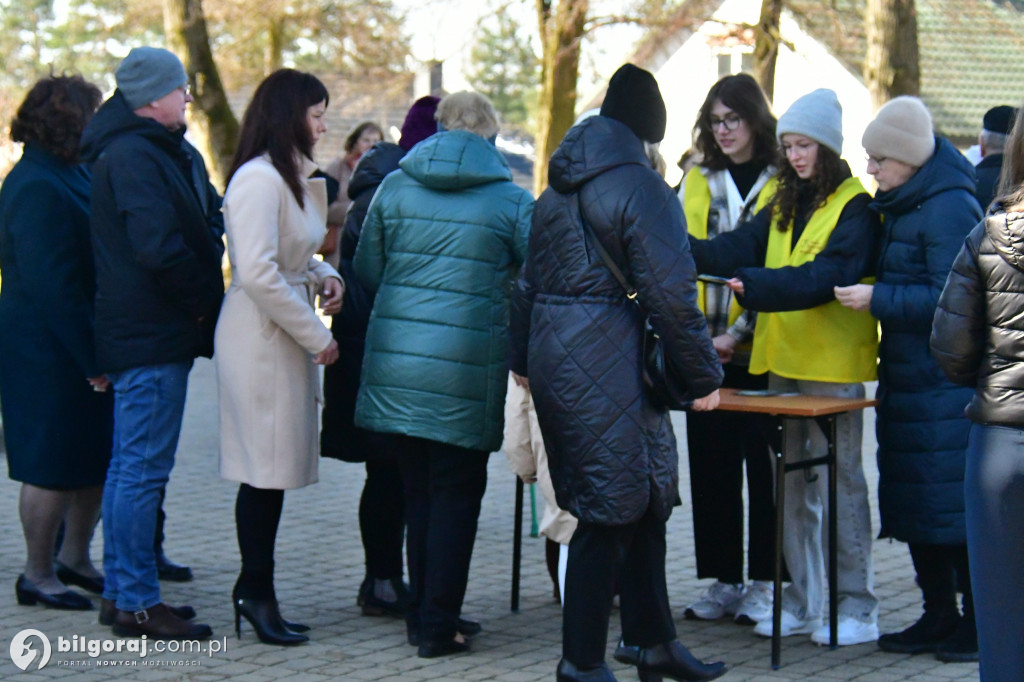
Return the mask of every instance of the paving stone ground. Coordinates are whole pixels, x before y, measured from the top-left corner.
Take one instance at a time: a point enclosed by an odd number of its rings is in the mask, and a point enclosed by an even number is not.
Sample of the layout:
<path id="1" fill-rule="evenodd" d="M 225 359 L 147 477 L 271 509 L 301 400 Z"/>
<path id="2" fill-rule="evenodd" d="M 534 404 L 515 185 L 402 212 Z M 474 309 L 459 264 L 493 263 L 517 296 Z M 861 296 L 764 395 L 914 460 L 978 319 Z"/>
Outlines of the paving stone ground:
<path id="1" fill-rule="evenodd" d="M 517 614 L 509 611 L 514 481 L 500 452 L 492 457 L 463 615 L 482 621 L 485 631 L 473 640 L 471 654 L 431 660 L 419 659 L 407 644 L 401 621 L 361 616 L 354 600 L 364 572 L 356 510 L 364 476 L 362 466 L 330 460 L 322 462 L 319 484 L 287 494 L 277 550 L 277 592 L 287 618 L 311 624 L 311 642 L 293 649 L 262 645 L 245 622 L 239 640 L 235 635 L 229 596 L 239 564 L 233 519 L 234 485 L 219 479 L 217 468 L 217 404 L 212 362 L 200 359 L 193 370 L 182 438 L 167 497 L 167 552 L 174 560 L 192 565 L 196 580 L 186 584 L 163 583 L 164 597 L 170 604 L 194 604 L 202 621 L 212 625 L 219 651 L 154 653 L 142 658 L 135 654 L 111 652 L 98 655 L 58 651 L 58 639 L 115 640 L 109 629 L 96 624 L 96 612 L 64 612 L 16 605 L 13 586 L 24 560 L 24 547 L 17 515 L 17 483 L 0 483 L 0 513 L 9 520 L 0 533 L 0 574 L 8 586 L 0 591 L 0 678 L 25 681 L 67 678 L 83 682 L 112 679 L 163 680 L 425 681 L 429 680 L 525 682 L 552 680 L 560 652 L 560 613 L 545 569 L 543 539 L 525 539 L 521 607 Z M 783 641 L 783 668 L 773 672 L 769 665 L 769 642 L 730 622 L 690 622 L 681 617 L 686 604 L 706 586 L 695 578 L 691 521 L 688 501 L 670 519 L 668 547 L 669 592 L 681 640 L 701 658 L 726 661 L 731 669 L 725 680 L 921 681 L 978 680 L 976 664 L 942 664 L 929 655 L 911 656 L 882 653 L 872 644 L 829 650 L 798 636 Z M 916 621 L 921 603 L 906 547 L 879 539 L 874 546 L 877 592 L 881 602 L 879 624 L 883 632 L 899 630 Z M 52 656 L 46 667 L 21 672 L 7 655 L 12 638 L 27 627 L 41 631 L 52 643 Z M 867 414 L 863 452 L 873 501 L 876 481 L 872 414 Z M 616 611 L 609 636 L 609 662 L 619 680 L 636 681 L 636 671 L 611 660 L 611 651 L 619 635 Z M 689 499 L 685 451 L 680 452 L 683 500 Z M 675 420 L 681 448 L 685 448 L 684 419 Z M 98 537 L 92 553 L 98 563 L 103 548 Z M 529 503 L 524 525 L 529 530 Z"/>

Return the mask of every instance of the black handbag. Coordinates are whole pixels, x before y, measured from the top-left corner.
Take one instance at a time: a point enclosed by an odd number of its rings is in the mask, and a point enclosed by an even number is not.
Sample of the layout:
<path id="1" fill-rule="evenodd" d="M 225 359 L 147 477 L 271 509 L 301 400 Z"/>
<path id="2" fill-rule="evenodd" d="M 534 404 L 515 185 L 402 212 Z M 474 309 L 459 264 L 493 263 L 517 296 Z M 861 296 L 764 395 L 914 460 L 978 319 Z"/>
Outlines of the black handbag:
<path id="1" fill-rule="evenodd" d="M 666 359 L 663 342 L 652 326 L 650 315 L 644 308 L 638 298 L 636 289 L 631 285 L 587 224 L 580 204 L 578 208 L 580 220 L 586 240 L 599 255 L 611 273 L 623 288 L 628 299 L 636 304 L 643 315 L 644 327 L 641 367 L 643 386 L 650 401 L 658 410 L 684 410 L 690 407 L 692 400 L 685 389 L 686 384 Z"/>

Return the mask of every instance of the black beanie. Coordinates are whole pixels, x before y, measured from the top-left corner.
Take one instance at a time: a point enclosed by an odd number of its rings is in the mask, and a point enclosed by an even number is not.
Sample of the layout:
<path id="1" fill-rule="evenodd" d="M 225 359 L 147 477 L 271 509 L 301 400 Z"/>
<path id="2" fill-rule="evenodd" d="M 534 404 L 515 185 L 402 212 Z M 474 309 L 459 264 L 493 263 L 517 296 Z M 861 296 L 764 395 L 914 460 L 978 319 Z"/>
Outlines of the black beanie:
<path id="1" fill-rule="evenodd" d="M 610 80 L 600 114 L 619 121 L 629 127 L 641 140 L 652 143 L 661 142 L 664 138 L 667 122 L 666 108 L 656 80 L 651 73 L 628 62 L 618 69 Z"/>

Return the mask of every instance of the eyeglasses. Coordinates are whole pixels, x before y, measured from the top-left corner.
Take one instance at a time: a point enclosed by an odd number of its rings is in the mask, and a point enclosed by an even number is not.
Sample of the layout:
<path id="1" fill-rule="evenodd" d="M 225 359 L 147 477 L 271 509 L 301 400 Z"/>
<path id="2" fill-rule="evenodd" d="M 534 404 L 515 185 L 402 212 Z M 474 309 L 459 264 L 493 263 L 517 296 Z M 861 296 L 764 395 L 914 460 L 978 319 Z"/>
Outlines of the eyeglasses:
<path id="1" fill-rule="evenodd" d="M 869 154 L 866 156 L 866 160 L 869 165 L 873 163 L 880 169 L 888 157 L 876 157 Z"/>
<path id="2" fill-rule="evenodd" d="M 712 116 L 710 118 L 710 128 L 713 133 L 719 126 L 723 126 L 726 131 L 735 131 L 739 126 L 743 119 L 741 117 L 734 115 L 728 115 L 723 118 L 719 118 Z"/>
<path id="3" fill-rule="evenodd" d="M 186 84 L 180 87 L 179 89 L 181 89 L 186 97 L 191 95 L 192 93 L 190 84 L 186 83 Z"/>

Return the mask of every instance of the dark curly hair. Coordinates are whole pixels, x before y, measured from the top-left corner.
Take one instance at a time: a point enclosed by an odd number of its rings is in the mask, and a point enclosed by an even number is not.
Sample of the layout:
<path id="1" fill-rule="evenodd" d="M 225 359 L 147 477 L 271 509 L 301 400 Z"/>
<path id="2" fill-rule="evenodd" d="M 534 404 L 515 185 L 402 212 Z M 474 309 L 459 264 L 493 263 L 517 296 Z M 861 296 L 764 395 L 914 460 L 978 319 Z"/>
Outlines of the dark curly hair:
<path id="1" fill-rule="evenodd" d="M 809 218 L 810 213 L 824 205 L 827 199 L 849 175 L 848 166 L 835 151 L 819 143 L 813 176 L 807 180 L 801 180 L 781 150 L 776 165 L 780 169 L 777 175 L 777 190 L 772 202 L 774 215 L 778 216 L 778 229 L 782 232 L 787 232 L 797 216 L 801 195 L 813 190 L 813 198 L 807 215 L 801 218 Z"/>
<path id="2" fill-rule="evenodd" d="M 776 136 L 776 118 L 772 113 L 764 92 L 753 77 L 746 73 L 724 76 L 712 86 L 699 112 L 694 128 L 696 140 L 695 146 L 702 155 L 701 166 L 714 170 L 721 170 L 728 167 L 730 160 L 716 142 L 711 123 L 711 111 L 716 101 L 720 101 L 739 116 L 747 125 L 752 135 L 754 144 L 752 160 L 764 166 L 775 162 L 778 148 Z"/>
<path id="3" fill-rule="evenodd" d="M 102 100 L 100 89 L 79 75 L 52 75 L 36 82 L 18 109 L 11 125 L 10 136 L 16 142 L 36 144 L 67 163 L 78 163 L 81 134 Z"/>
<path id="4" fill-rule="evenodd" d="M 244 114 L 238 147 L 227 178 L 228 183 L 239 168 L 248 161 L 265 153 L 269 154 L 272 164 L 285 181 L 300 207 L 304 207 L 303 192 L 296 153 L 311 159 L 313 154 L 313 141 L 307 120 L 307 109 L 321 102 L 329 103 L 329 94 L 323 83 L 312 74 L 286 68 L 275 71 L 263 80 L 257 88 Z"/>

